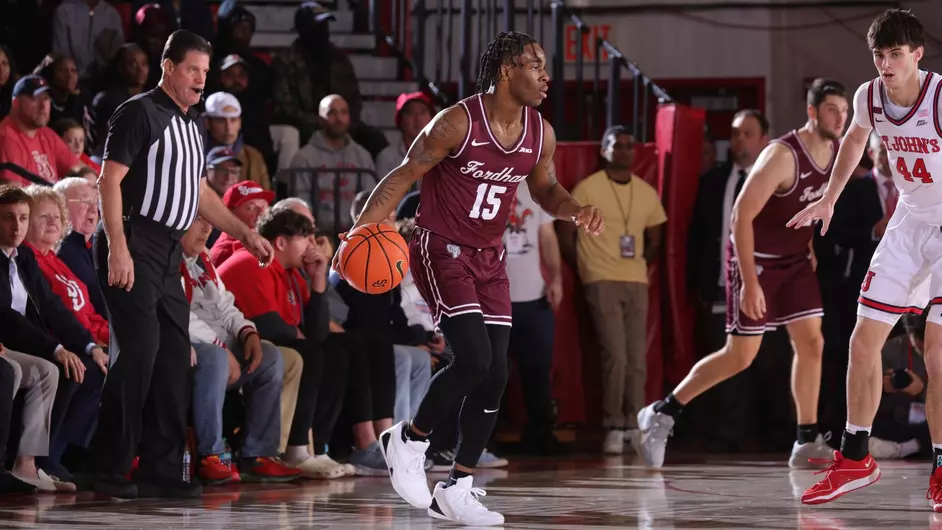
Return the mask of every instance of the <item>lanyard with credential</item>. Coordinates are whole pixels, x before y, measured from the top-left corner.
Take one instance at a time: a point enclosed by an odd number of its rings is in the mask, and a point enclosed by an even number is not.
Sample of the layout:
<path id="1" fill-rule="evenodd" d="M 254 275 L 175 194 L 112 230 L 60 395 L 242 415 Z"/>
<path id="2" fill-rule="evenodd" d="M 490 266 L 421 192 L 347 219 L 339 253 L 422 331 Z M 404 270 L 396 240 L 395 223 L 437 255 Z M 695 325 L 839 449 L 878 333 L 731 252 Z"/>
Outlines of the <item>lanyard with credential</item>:
<path id="1" fill-rule="evenodd" d="M 612 189 L 613 195 L 621 213 L 624 227 L 624 235 L 629 235 L 629 224 L 631 212 L 633 205 L 633 177 L 628 183 L 629 194 L 628 201 L 628 208 L 627 215 L 622 204 L 617 190 L 611 178 L 609 178 L 609 183 Z"/>

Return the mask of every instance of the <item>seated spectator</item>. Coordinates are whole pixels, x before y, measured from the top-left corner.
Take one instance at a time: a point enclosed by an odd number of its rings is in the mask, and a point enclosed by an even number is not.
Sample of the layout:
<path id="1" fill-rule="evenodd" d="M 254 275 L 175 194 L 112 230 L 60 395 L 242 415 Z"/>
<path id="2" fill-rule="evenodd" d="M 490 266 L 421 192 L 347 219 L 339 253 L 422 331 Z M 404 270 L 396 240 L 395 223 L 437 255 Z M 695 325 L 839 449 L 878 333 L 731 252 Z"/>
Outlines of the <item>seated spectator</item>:
<path id="1" fill-rule="evenodd" d="M 87 182 L 94 190 L 98 190 L 98 184 L 97 182 L 99 173 L 87 166 L 79 166 L 71 170 L 65 175 L 65 179 L 70 178 L 78 178 Z"/>
<path id="2" fill-rule="evenodd" d="M 144 51 L 148 58 L 148 77 L 143 89 L 147 90 L 156 87 L 160 79 L 162 71 L 160 64 L 163 48 L 172 31 L 175 24 L 172 16 L 164 6 L 158 3 L 149 3 L 133 11 L 135 15 L 132 24 L 133 41 Z"/>
<path id="3" fill-rule="evenodd" d="M 302 4 L 295 13 L 295 27 L 299 36 L 286 51 L 275 54 L 272 63 L 274 123 L 291 125 L 299 129 L 301 142 L 305 144 L 315 130 L 321 127 L 319 116 L 323 98 L 331 94 L 338 94 L 350 103 L 351 135 L 373 155 L 378 154 L 388 144 L 382 132 L 363 123 L 361 119 L 362 99 L 357 78 L 351 61 L 347 54 L 331 43 L 328 23 L 335 17 L 318 2 L 309 1 Z"/>
<path id="4" fill-rule="evenodd" d="M 269 205 L 274 198 L 274 192 L 264 190 L 252 181 L 242 181 L 230 187 L 223 196 L 223 202 L 232 212 L 238 218 L 251 228 L 255 228 L 259 218 L 268 211 Z M 217 267 L 221 267 L 223 263 L 232 256 L 237 249 L 242 248 L 241 242 L 224 232 L 217 240 L 210 251 L 213 264 Z M 217 158 L 215 164 L 226 162 L 221 158 Z"/>
<path id="5" fill-rule="evenodd" d="M 374 170 L 373 160 L 368 151 L 354 141 L 348 133 L 350 128 L 350 113 L 347 103 L 341 96 L 334 94 L 322 99 L 319 112 L 323 128 L 312 135 L 309 143 L 298 152 L 292 163 L 292 168 L 350 168 Z M 340 232 L 352 225 L 346 215 L 354 201 L 356 194 L 363 190 L 372 190 L 377 182 L 375 176 L 367 173 L 339 173 L 329 172 L 315 172 L 297 179 L 294 194 L 305 199 L 310 198 L 313 188 L 318 192 L 317 200 L 312 202 L 320 205 L 315 216 L 319 219 L 322 230 Z M 335 211 L 335 192 L 340 194 L 340 211 Z"/>
<path id="6" fill-rule="evenodd" d="M 434 104 L 428 96 L 421 92 L 403 93 L 397 98 L 395 119 L 396 127 L 401 132 L 401 142 L 389 145 L 378 154 L 376 160 L 376 179 L 382 179 L 402 163 L 409 148 L 417 136 L 431 120 L 435 113 Z M 421 180 L 416 182 L 416 187 L 420 186 Z"/>
<path id="7" fill-rule="evenodd" d="M 79 74 L 83 80 L 90 80 L 99 74 L 112 57 L 114 52 L 124 41 L 123 24 L 119 13 L 107 0 L 64 0 L 54 11 L 52 52 L 73 57 Z M 100 56 L 99 50 L 112 51 L 112 55 Z"/>
<path id="8" fill-rule="evenodd" d="M 271 126 L 269 117 L 270 91 L 264 96 L 251 91 L 249 87 L 255 84 L 254 68 L 250 74 L 249 57 L 231 53 L 221 59 L 216 70 L 210 73 L 209 84 L 213 87 L 212 92 L 223 91 L 234 95 L 239 101 L 242 111 L 242 130 L 245 143 L 255 148 L 262 154 L 268 165 L 269 171 L 286 168 L 300 147 L 297 129 L 288 125 Z M 278 161 L 276 165 L 276 150 L 278 154 Z M 257 61 L 261 60 L 252 56 Z"/>
<path id="9" fill-rule="evenodd" d="M 345 475 L 344 469 L 326 455 L 326 443 L 338 412 L 344 387 L 338 384 L 346 378 L 330 368 L 331 377 L 324 377 L 327 361 L 338 360 L 342 356 L 327 356 L 321 346 L 328 333 L 328 315 L 324 293 L 326 289 L 326 271 L 330 257 L 322 253 L 310 243 L 310 237 L 316 232 L 310 219 L 290 210 L 283 210 L 273 214 L 269 213 L 260 219 L 257 228 L 260 234 L 271 242 L 275 256 L 269 267 L 259 268 L 257 259 L 244 248 L 236 251 L 218 270 L 219 277 L 229 286 L 237 306 L 245 316 L 253 321 L 261 337 L 278 345 L 291 347 L 301 353 L 304 361 L 296 409 L 286 447 L 285 458 L 288 463 L 301 469 L 304 476 L 315 478 L 337 478 Z M 315 456 L 308 452 L 309 430 L 314 427 Z M 310 288 L 299 272 L 303 267 L 312 280 Z"/>
<path id="10" fill-rule="evenodd" d="M 244 179 L 254 182 L 267 191 L 272 189 L 270 177 L 265 160 L 260 152 L 250 145 L 245 144 L 242 134 L 242 109 L 239 101 L 231 94 L 224 92 L 217 92 L 207 98 L 205 107 L 206 127 L 208 139 L 206 143 L 207 151 L 217 147 L 224 147 L 235 153 L 242 168 L 241 172 Z"/>
<path id="11" fill-rule="evenodd" d="M 10 114 L 0 122 L 0 163 L 13 163 L 49 183 L 54 183 L 71 169 L 81 164 L 55 132 L 47 126 L 50 119 L 50 88 L 43 78 L 35 75 L 30 75 L 19 79 L 13 91 L 13 104 Z M 0 172 L 0 179 L 24 185 L 30 182 L 10 170 Z"/>
<path id="12" fill-rule="evenodd" d="M 46 56 L 33 71 L 33 75 L 38 75 L 47 81 L 50 88 L 49 92 L 51 99 L 50 124 L 65 118 L 69 118 L 81 123 L 84 117 L 88 98 L 80 88 L 77 69 L 75 63 L 69 56 L 54 53 Z"/>
<path id="13" fill-rule="evenodd" d="M 72 229 L 62 241 L 57 251 L 57 256 L 78 278 L 86 286 L 91 304 L 99 315 L 108 316 L 96 271 L 91 248 L 91 239 L 99 222 L 98 195 L 94 187 L 85 178 L 69 177 L 56 183 L 54 189 L 65 198 L 69 224 Z"/>
<path id="14" fill-rule="evenodd" d="M 231 188 L 238 183 L 243 181 L 243 170 L 244 164 L 231 149 L 225 146 L 211 148 L 207 153 L 206 158 L 206 177 L 209 185 L 221 198 Z"/>
<path id="15" fill-rule="evenodd" d="M 217 13 L 217 37 L 213 43 L 214 65 L 219 66 L 224 70 L 231 66 L 236 66 L 247 74 L 247 70 L 251 71 L 251 79 L 247 77 L 243 87 L 244 93 L 264 104 L 272 100 L 270 67 L 266 61 L 254 55 L 251 43 L 256 27 L 256 18 L 239 0 L 226 0 L 221 3 Z"/>
<path id="16" fill-rule="evenodd" d="M 218 276 L 206 252 L 205 243 L 213 227 L 199 216 L 181 239 L 185 259 L 181 269 L 185 291 L 190 302 L 190 338 L 197 355 L 192 402 L 197 449 L 197 475 L 204 484 L 210 485 L 235 481 L 284 482 L 299 478 L 301 471 L 285 464 L 277 458 L 278 444 L 281 431 L 280 399 L 284 369 L 281 353 L 271 342 L 261 341 L 255 326 L 234 306 L 234 299 Z M 240 389 L 246 409 L 238 469 L 234 468 L 222 438 L 222 412 L 226 391 Z"/>
<path id="17" fill-rule="evenodd" d="M 215 28 L 213 18 L 206 0 L 156 0 L 135 0 L 132 4 L 134 12 L 151 5 L 157 4 L 165 13 L 170 25 L 170 32 L 180 29 L 185 29 L 197 34 L 212 43 L 215 36 Z"/>
<path id="18" fill-rule="evenodd" d="M 70 118 L 62 118 L 52 123 L 51 128 L 56 132 L 69 148 L 70 152 L 97 175 L 101 170 L 101 166 L 90 158 L 85 152 L 85 132 L 83 126 L 76 121 Z"/>
<path id="19" fill-rule="evenodd" d="M 869 440 L 869 449 L 876 459 L 900 459 L 920 453 L 929 454 L 932 450 L 929 428 L 926 418 L 926 399 L 928 380 L 924 357 L 925 313 L 918 317 L 908 315 L 903 317 L 900 322 L 905 331 L 887 340 L 882 350 L 883 380 L 883 392 L 873 426 L 873 433 Z"/>
<path id="20" fill-rule="evenodd" d="M 6 469 L 6 454 L 13 417 L 13 409 L 14 399 L 20 387 L 20 381 L 21 375 L 10 362 L 4 360 L 5 349 L 0 343 L 0 495 L 19 494 L 28 494 L 37 492 L 35 487 L 17 478 Z"/>
<path id="21" fill-rule="evenodd" d="M 12 100 L 12 93 L 18 77 L 12 55 L 6 46 L 0 44 L 0 120 L 9 114 Z"/>
<path id="22" fill-rule="evenodd" d="M 3 185 L 0 189 L 0 322 L 0 341 L 22 355 L 5 354 L 21 365 L 25 378 L 40 384 L 36 377 L 43 377 L 40 391 L 46 401 L 44 406 L 53 402 L 48 416 L 35 409 L 24 421 L 31 422 L 50 417 L 44 425 L 36 425 L 30 449 L 20 453 L 19 458 L 24 458 L 19 476 L 30 480 L 47 481 L 35 470 L 35 456 L 48 457 L 50 445 L 54 445 L 76 388 L 86 380 L 86 370 L 107 372 L 108 357 L 52 291 L 44 278 L 30 248 L 22 244 L 28 230 L 30 214 L 30 196 L 21 189 Z M 34 484 L 40 489 L 51 487 L 74 490 L 74 485 Z M 61 377 L 55 366 L 48 368 L 42 363 L 37 363 L 33 358 L 62 365 Z M 95 386 L 104 380 L 90 373 L 89 386 Z M 58 462 L 47 461 L 48 466 L 58 468 Z M 78 351 L 84 354 L 81 358 L 71 351 Z"/>
<path id="23" fill-rule="evenodd" d="M 108 322 L 105 317 L 98 313 L 90 302 L 90 296 L 86 286 L 54 252 L 62 241 L 64 232 L 69 229 L 65 199 L 51 187 L 32 185 L 23 190 L 31 197 L 30 212 L 30 224 L 25 243 L 33 253 L 44 277 L 54 293 L 58 295 L 66 308 L 71 310 L 76 319 L 92 336 L 95 342 L 101 346 L 107 346 L 110 339 Z"/>
<path id="24" fill-rule="evenodd" d="M 118 106 L 131 97 L 141 93 L 144 89 L 148 79 L 150 68 L 147 56 L 138 44 L 128 43 L 120 47 L 104 73 L 102 81 L 103 89 L 95 95 L 88 109 L 85 123 L 88 149 L 93 156 L 101 158 L 108 130 L 108 123 Z"/>

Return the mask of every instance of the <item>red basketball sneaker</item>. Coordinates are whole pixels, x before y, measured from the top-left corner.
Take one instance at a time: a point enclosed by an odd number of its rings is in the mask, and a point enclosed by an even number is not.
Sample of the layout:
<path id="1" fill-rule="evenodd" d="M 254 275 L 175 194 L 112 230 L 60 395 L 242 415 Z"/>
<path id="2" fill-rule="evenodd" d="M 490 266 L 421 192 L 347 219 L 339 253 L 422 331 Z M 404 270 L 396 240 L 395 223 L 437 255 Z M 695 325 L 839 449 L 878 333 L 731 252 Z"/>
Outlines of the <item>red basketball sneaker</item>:
<path id="1" fill-rule="evenodd" d="M 942 468 L 937 468 L 930 477 L 929 486 L 926 497 L 929 500 L 934 512 L 938 513 L 942 513 Z"/>
<path id="2" fill-rule="evenodd" d="M 834 451 L 834 459 L 830 461 L 828 467 L 817 473 L 826 473 L 826 477 L 804 492 L 800 501 L 805 504 L 822 504 L 836 499 L 850 492 L 867 486 L 876 482 L 882 474 L 869 452 L 861 462 L 847 459 L 838 451 Z"/>

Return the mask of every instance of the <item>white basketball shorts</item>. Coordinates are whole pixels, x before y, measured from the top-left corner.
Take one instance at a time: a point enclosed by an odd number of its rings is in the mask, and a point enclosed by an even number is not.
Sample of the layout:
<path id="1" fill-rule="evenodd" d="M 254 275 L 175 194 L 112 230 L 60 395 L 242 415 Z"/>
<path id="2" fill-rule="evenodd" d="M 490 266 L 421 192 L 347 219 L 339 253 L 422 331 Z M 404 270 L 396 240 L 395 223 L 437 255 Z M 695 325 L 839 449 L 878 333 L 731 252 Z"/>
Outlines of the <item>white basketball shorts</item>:
<path id="1" fill-rule="evenodd" d="M 872 258 L 869 270 L 864 279 L 858 301 L 858 316 L 894 325 L 903 314 L 920 314 L 931 305 L 928 321 L 942 325 L 942 299 L 942 227 L 916 219 L 903 203 L 899 203 Z"/>

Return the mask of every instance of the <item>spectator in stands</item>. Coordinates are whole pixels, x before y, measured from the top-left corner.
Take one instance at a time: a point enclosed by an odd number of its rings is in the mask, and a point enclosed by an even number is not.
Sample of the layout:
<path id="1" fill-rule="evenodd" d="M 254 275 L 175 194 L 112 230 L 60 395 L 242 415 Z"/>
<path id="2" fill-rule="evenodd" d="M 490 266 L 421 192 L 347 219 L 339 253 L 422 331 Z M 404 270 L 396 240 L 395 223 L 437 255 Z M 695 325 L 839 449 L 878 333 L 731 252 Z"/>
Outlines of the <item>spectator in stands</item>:
<path id="1" fill-rule="evenodd" d="M 299 36 L 288 49 L 275 55 L 272 63 L 274 114 L 275 123 L 294 125 L 299 129 L 301 142 L 305 144 L 315 130 L 323 126 L 318 118 L 323 99 L 331 94 L 338 94 L 349 102 L 351 122 L 350 134 L 372 154 L 377 154 L 388 144 L 382 132 L 361 122 L 362 99 L 357 78 L 350 58 L 330 42 L 329 21 L 334 20 L 334 15 L 317 2 L 307 1 L 299 7 L 295 15 L 295 27 Z"/>
<path id="2" fill-rule="evenodd" d="M 552 218 L 531 197 L 525 185 L 519 188 L 512 202 L 508 225 L 503 238 L 512 303 L 513 326 L 511 330 L 509 352 L 516 361 L 521 383 L 528 420 L 521 442 L 526 452 L 547 456 L 563 453 L 563 448 L 553 433 L 555 419 L 553 410 L 551 373 L 553 361 L 554 312 L 558 309 L 563 296 L 561 259 L 559 245 Z M 547 275 L 540 274 L 541 265 L 545 265 Z"/>
<path id="3" fill-rule="evenodd" d="M 4 358 L 5 349 L 0 343 L 0 495 L 19 494 L 28 494 L 36 492 L 36 488 L 17 478 L 6 469 L 7 446 L 12 425 L 14 399 L 20 387 L 20 380 L 22 376 L 13 365 Z"/>
<path id="4" fill-rule="evenodd" d="M 883 390 L 869 443 L 869 451 L 875 458 L 888 459 L 900 459 L 919 453 L 931 453 L 932 442 L 926 417 L 926 402 L 928 377 L 924 357 L 924 340 L 927 311 L 920 316 L 904 315 L 901 320 L 903 330 L 887 341 L 882 350 Z"/>
<path id="5" fill-rule="evenodd" d="M 33 74 L 41 77 L 47 81 L 50 88 L 49 92 L 51 99 L 50 124 L 66 117 L 81 123 L 84 118 L 86 104 L 88 99 L 80 89 L 78 71 L 74 62 L 70 56 L 53 53 L 44 57 L 42 61 L 33 69 Z"/>
<path id="6" fill-rule="evenodd" d="M 254 55 L 251 43 L 256 27 L 256 18 L 239 0 L 226 0 L 220 4 L 217 14 L 217 37 L 213 44 L 214 52 L 214 64 L 224 70 L 223 65 L 236 66 L 243 71 L 238 73 L 244 80 L 244 89 L 245 95 L 264 104 L 271 101 L 272 95 L 270 66 L 262 59 Z M 247 75 L 251 70 L 251 78 Z"/>
<path id="7" fill-rule="evenodd" d="M 164 45 L 172 32 L 173 21 L 170 14 L 160 3 L 149 3 L 135 10 L 135 20 L 132 28 L 133 40 L 146 54 L 148 58 L 148 75 L 144 88 L 149 89 L 157 86 L 162 74 L 160 63 Z"/>
<path id="8" fill-rule="evenodd" d="M 734 202 L 759 155 L 769 142 L 770 123 L 758 109 L 744 109 L 735 114 L 731 124 L 730 159 L 718 165 L 711 165 L 699 180 L 691 225 L 687 240 L 687 281 L 695 293 L 697 310 L 694 337 L 698 358 L 718 350 L 727 340 L 725 324 L 726 308 L 725 288 L 726 284 L 725 263 L 727 246 L 732 228 L 730 220 Z M 719 450 L 735 449 L 743 436 L 747 418 L 748 401 L 739 397 L 752 391 L 748 384 L 750 373 L 745 371 L 718 385 L 704 396 L 707 405 L 698 405 L 708 409 L 722 409 L 726 412 L 720 415 L 714 414 L 690 415 L 695 418 L 703 418 L 702 432 L 709 433 L 710 445 Z M 775 348 L 777 341 L 765 340 L 764 348 Z"/>
<path id="9" fill-rule="evenodd" d="M 209 150 L 206 157 L 207 161 L 206 165 L 207 169 L 206 175 L 207 181 L 212 189 L 221 197 L 230 189 L 238 183 L 243 181 L 243 170 L 244 164 L 231 149 L 225 146 L 218 146 Z"/>
<path id="10" fill-rule="evenodd" d="M 70 152 L 68 147 L 48 125 L 50 117 L 50 87 L 43 78 L 35 75 L 29 75 L 20 79 L 14 88 L 12 112 L 0 122 L 0 164 L 5 163 L 14 164 L 45 182 L 54 183 L 67 172 L 82 163 Z M 29 180 L 9 170 L 0 173 L 0 179 L 25 185 Z"/>
<path id="11" fill-rule="evenodd" d="M 85 151 L 86 140 L 84 127 L 76 121 L 70 118 L 62 118 L 57 121 L 53 122 L 50 127 L 56 132 L 69 148 L 71 153 L 75 156 L 86 166 L 94 171 L 97 175 L 101 170 L 101 166 L 89 157 Z"/>
<path id="12" fill-rule="evenodd" d="M 44 491 L 74 490 L 74 485 L 57 481 L 36 468 L 35 458 L 49 455 L 50 442 L 55 438 L 75 389 L 63 391 L 61 399 L 56 388 L 72 387 L 72 381 L 82 385 L 87 370 L 107 371 L 108 357 L 52 291 L 44 278 L 30 248 L 22 244 L 29 229 L 30 196 L 21 189 L 10 186 L 0 186 L 0 317 L 4 323 L 0 328 L 0 342 L 16 349 L 5 353 L 7 359 L 19 364 L 23 378 L 21 384 L 33 389 L 35 399 L 41 401 L 24 411 L 24 434 L 14 474 Z M 83 352 L 81 358 L 71 351 Z M 51 361 L 61 366 L 61 373 Z M 89 381 L 95 380 L 90 373 Z"/>
<path id="13" fill-rule="evenodd" d="M 203 483 L 209 485 L 235 481 L 284 482 L 300 477 L 300 470 L 287 465 L 276 457 L 281 429 L 280 399 L 284 369 L 281 353 L 271 342 L 261 341 L 255 326 L 234 306 L 234 299 L 218 276 L 207 254 L 205 244 L 213 226 L 199 216 L 183 236 L 181 242 L 185 258 L 181 269 L 185 292 L 190 303 L 190 339 L 197 353 L 192 400 L 193 419 L 197 445 L 197 475 Z M 222 440 L 223 424 L 223 405 L 227 391 L 240 389 L 245 403 L 246 413 L 242 431 L 243 441 L 237 470 Z"/>
<path id="14" fill-rule="evenodd" d="M 402 163 L 408 149 L 412 144 L 414 140 L 430 121 L 435 114 L 434 104 L 428 96 L 421 92 L 403 93 L 397 98 L 395 120 L 396 126 L 401 134 L 401 141 L 388 146 L 377 155 L 376 162 L 376 176 L 378 180 L 383 178 Z M 420 181 L 416 181 L 416 187 L 420 186 Z"/>
<path id="15" fill-rule="evenodd" d="M 330 360 L 320 345 L 329 333 L 327 304 L 324 292 L 327 286 L 326 272 L 330 258 L 309 242 L 315 231 L 314 225 L 308 217 L 286 209 L 265 215 L 258 223 L 258 232 L 271 242 L 276 256 L 268 267 L 259 269 L 257 260 L 243 248 L 239 250 L 219 268 L 218 274 L 234 296 L 236 305 L 256 326 L 261 338 L 296 350 L 302 354 L 303 366 L 296 411 L 292 423 L 285 454 L 286 461 L 302 470 L 304 476 L 315 478 L 338 478 L 344 475 L 344 469 L 322 452 L 326 447 L 317 443 L 317 437 L 328 436 L 339 409 L 345 375 L 330 371 L 330 377 L 324 377 L 326 363 Z M 308 453 L 309 431 L 313 426 L 315 434 L 315 456 Z M 303 268 L 311 279 L 310 287 L 299 272 Z"/>
<path id="16" fill-rule="evenodd" d="M 223 196 L 223 202 L 233 213 L 238 218 L 251 228 L 256 228 L 257 222 L 268 210 L 271 202 L 275 196 L 274 192 L 265 190 L 252 181 L 243 181 L 231 186 Z M 211 250 L 212 263 L 218 268 L 232 256 L 234 252 L 242 247 L 240 242 L 224 232 L 217 240 Z M 211 164 L 216 166 L 233 160 L 222 160 L 224 153 Z"/>
<path id="17" fill-rule="evenodd" d="M 54 12 L 53 28 L 52 51 L 73 58 L 79 74 L 83 80 L 90 80 L 97 76 L 110 61 L 116 51 L 124 42 L 123 24 L 119 13 L 107 0 L 64 0 Z"/>
<path id="18" fill-rule="evenodd" d="M 148 57 L 141 47 L 133 43 L 126 43 L 120 48 L 104 73 L 102 84 L 104 88 L 95 95 L 88 109 L 88 115 L 85 123 L 86 127 L 88 150 L 94 156 L 101 158 L 108 129 L 108 123 L 114 112 L 121 103 L 143 91 L 149 77 L 150 69 Z"/>
<path id="19" fill-rule="evenodd" d="M 99 173 L 87 166 L 80 166 L 74 168 L 67 173 L 66 174 L 65 178 L 79 178 L 89 183 L 96 191 L 98 187 L 97 181 Z"/>
<path id="20" fill-rule="evenodd" d="M 353 140 L 349 134 L 350 124 L 350 112 L 346 101 L 340 95 L 332 94 L 322 100 L 320 106 L 320 117 L 323 128 L 312 135 L 309 143 L 298 152 L 291 164 L 292 168 L 319 168 L 324 169 L 353 168 L 374 171 L 373 159 L 367 150 Z M 311 175 L 299 178 L 294 194 L 303 198 L 310 197 L 313 188 L 317 189 L 319 208 L 316 214 L 322 230 L 338 232 L 352 225 L 347 216 L 357 193 L 363 190 L 372 190 L 378 180 L 370 173 L 352 173 L 316 172 Z M 340 211 L 335 211 L 335 192 L 340 194 Z"/>
<path id="21" fill-rule="evenodd" d="M 634 154 L 634 139 L 623 126 L 614 126 L 605 131 L 601 144 L 601 154 L 605 161 L 605 168 L 587 177 L 573 188 L 573 198 L 582 204 L 595 204 L 609 221 L 610 228 L 597 238 L 579 236 L 573 226 L 561 225 L 561 243 L 576 248 L 578 274 L 585 287 L 586 297 L 600 347 L 600 358 L 602 365 L 603 425 L 608 431 L 603 446 L 604 453 L 619 454 L 623 452 L 627 437 L 629 443 L 637 432 L 636 414 L 645 406 L 645 390 L 647 370 L 647 309 L 648 305 L 647 266 L 659 255 L 666 215 L 656 190 L 631 171 Z"/>
<path id="22" fill-rule="evenodd" d="M 246 144 L 242 132 L 242 110 L 241 105 L 237 98 L 231 94 L 224 92 L 216 92 L 207 98 L 205 108 L 207 139 L 205 146 L 208 151 L 215 147 L 225 147 L 233 152 L 237 156 L 241 166 L 241 176 L 246 180 L 252 181 L 267 191 L 272 189 L 270 178 L 265 159 L 260 152 L 250 145 Z"/>
<path id="23" fill-rule="evenodd" d="M 0 44 L 0 120 L 8 115 L 11 107 L 13 88 L 17 80 L 16 70 L 12 55 L 6 46 Z"/>
<path id="24" fill-rule="evenodd" d="M 88 331 L 99 348 L 92 351 L 92 356 L 82 359 L 86 369 L 80 386 L 64 378 L 60 378 L 53 411 L 49 456 L 37 460 L 41 468 L 50 474 L 65 479 L 72 478 L 60 462 L 69 444 L 86 448 L 97 417 L 108 359 L 102 349 L 108 345 L 110 338 L 108 323 L 105 317 L 98 313 L 91 304 L 87 286 L 54 254 L 68 225 L 65 201 L 61 195 L 52 188 L 33 184 L 23 190 L 30 196 L 30 224 L 24 244 L 34 255 L 45 282 L 84 329 Z"/>
<path id="25" fill-rule="evenodd" d="M 68 222 L 71 230 L 62 241 L 56 254 L 87 288 L 90 301 L 96 312 L 107 318 L 107 310 L 97 277 L 91 247 L 91 240 L 99 221 L 98 196 L 95 188 L 84 179 L 76 177 L 70 177 L 57 182 L 53 188 L 65 198 L 68 215 Z"/>
<path id="26" fill-rule="evenodd" d="M 231 54 L 222 58 L 218 65 L 217 71 L 211 73 L 210 81 L 215 88 L 211 92 L 224 91 L 236 96 L 241 106 L 242 131 L 244 142 L 261 152 L 270 170 L 287 168 L 294 155 L 300 147 L 297 129 L 289 126 L 271 126 L 269 116 L 270 93 L 266 96 L 258 95 L 248 89 L 254 84 L 255 72 L 254 65 L 250 75 L 250 65 L 242 55 Z M 276 143 L 279 163 L 275 163 Z M 286 162 L 280 162 L 287 157 Z"/>
<path id="27" fill-rule="evenodd" d="M 132 10 L 138 11 L 148 5 L 157 4 L 165 13 L 170 25 L 170 32 L 180 29 L 185 29 L 197 34 L 210 42 L 214 41 L 215 29 L 213 18 L 208 3 L 204 0 L 135 0 L 132 4 Z"/>

